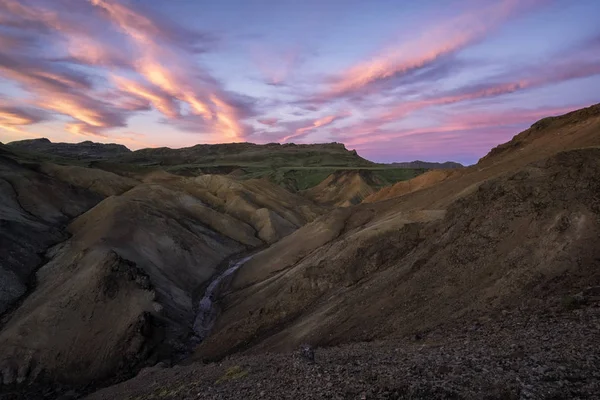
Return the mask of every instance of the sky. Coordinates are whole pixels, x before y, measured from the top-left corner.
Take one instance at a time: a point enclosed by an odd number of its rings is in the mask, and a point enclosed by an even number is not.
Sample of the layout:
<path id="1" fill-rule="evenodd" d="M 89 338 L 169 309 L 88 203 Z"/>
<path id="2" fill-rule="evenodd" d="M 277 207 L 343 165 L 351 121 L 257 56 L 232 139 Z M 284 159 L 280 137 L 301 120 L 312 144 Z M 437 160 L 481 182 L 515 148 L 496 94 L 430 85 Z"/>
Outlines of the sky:
<path id="1" fill-rule="evenodd" d="M 421 160 L 472 163 L 537 120 L 600 102 L 600 1 L 594 0 L 218 0 L 0 0 L 0 142 L 42 137 L 64 142 L 92 141 L 123 144 L 132 149 L 167 146 L 175 148 L 204 143 L 251 142 L 308 143 L 341 142 L 364 157 L 379 162 Z"/>

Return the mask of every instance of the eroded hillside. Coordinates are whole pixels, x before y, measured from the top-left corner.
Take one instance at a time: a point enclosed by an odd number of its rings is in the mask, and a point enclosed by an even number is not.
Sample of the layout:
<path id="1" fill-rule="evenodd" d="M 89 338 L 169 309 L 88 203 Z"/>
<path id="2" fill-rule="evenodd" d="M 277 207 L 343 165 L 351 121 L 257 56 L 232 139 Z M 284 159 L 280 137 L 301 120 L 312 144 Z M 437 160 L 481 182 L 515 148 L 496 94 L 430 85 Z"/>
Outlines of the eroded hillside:
<path id="1" fill-rule="evenodd" d="M 0 148 L 0 217 L 1 223 L 0 236 L 1 240 L 0 255 L 2 262 L 0 266 L 0 314 L 2 314 L 14 304 L 27 290 L 28 286 L 32 285 L 31 275 L 44 261 L 43 254 L 47 248 L 68 238 L 63 229 L 68 221 L 82 213 L 101 200 L 101 196 L 96 193 L 40 173 L 19 163 L 13 159 L 10 151 Z"/>
<path id="2" fill-rule="evenodd" d="M 305 341 L 329 344 L 407 334 L 431 327 L 487 307 L 509 306 L 512 301 L 521 302 L 539 289 L 540 300 L 550 293 L 541 289 L 552 282 L 565 290 L 598 283 L 597 264 L 599 256 L 596 244 L 598 233 L 598 172 L 600 156 L 600 106 L 592 107 L 554 119 L 544 130 L 538 130 L 539 123 L 512 139 L 520 145 L 511 151 L 494 150 L 479 163 L 438 182 L 432 181 L 396 198 L 358 206 L 346 211 L 338 210 L 313 222 L 253 258 L 240 272 L 233 283 L 234 291 L 224 299 L 226 310 L 219 321 L 212 337 L 201 345 L 198 356 L 212 358 L 244 349 L 265 350 L 290 349 Z"/>
<path id="3" fill-rule="evenodd" d="M 600 207 L 597 195 L 600 191 L 600 148 L 564 152 L 512 174 L 486 182 L 472 193 L 453 203 L 447 210 L 413 210 L 380 218 L 368 206 L 318 219 L 255 257 L 239 273 L 233 283 L 234 291 L 225 298 L 226 308 L 212 336 L 200 346 L 199 356 L 217 358 L 236 350 L 290 350 L 304 342 L 326 345 L 414 334 L 473 313 L 481 313 L 529 302 L 543 303 L 561 291 L 577 290 L 600 283 L 597 265 L 600 255 L 598 246 Z M 304 236 L 314 238 L 307 246 Z"/>
<path id="4" fill-rule="evenodd" d="M 597 245 L 600 227 L 600 107 L 596 106 L 563 116 L 544 120 L 496 149 L 473 167 L 426 174 L 371 196 L 362 204 L 332 210 L 251 257 L 236 274 L 229 292 L 221 298 L 222 312 L 212 333 L 197 349 L 193 359 L 220 362 L 191 364 L 180 369 L 151 368 L 134 379 L 96 393 L 89 399 L 108 399 L 120 394 L 138 398 L 153 396 L 169 399 L 216 398 L 351 398 L 445 399 L 450 398 L 593 398 L 599 387 L 597 337 L 600 297 L 600 249 Z M 304 351 L 289 353 L 307 342 L 315 348 L 315 362 L 307 361 Z M 332 199 L 339 194 L 332 189 Z"/>
<path id="5" fill-rule="evenodd" d="M 3 179 L 7 186 L 23 184 L 22 189 L 6 198 L 3 235 L 9 234 L 12 245 L 3 240 L 2 250 L 16 256 L 6 273 L 21 273 L 23 277 L 6 303 L 12 303 L 25 292 L 27 280 L 31 278 L 36 283 L 17 309 L 5 316 L 0 338 L 0 369 L 4 384 L 50 380 L 81 384 L 127 374 L 153 360 L 175 359 L 187 353 L 198 292 L 227 257 L 275 242 L 322 214 L 320 207 L 267 181 L 251 180 L 241 182 L 221 176 L 205 175 L 194 178 L 185 178 L 164 173 L 150 173 L 138 181 L 99 170 L 43 163 L 26 170 L 15 161 L 7 158 Z M 41 256 L 29 259 L 23 256 L 30 252 Z M 47 260 L 32 278 L 31 273 Z"/>
<path id="6" fill-rule="evenodd" d="M 96 398 L 112 398 L 129 395 L 171 398 L 216 398 L 236 392 L 265 397 L 246 376 L 261 377 L 290 369 L 281 356 L 264 355 L 265 351 L 288 352 L 303 343 L 329 348 L 314 368 L 293 364 L 299 376 L 266 382 L 271 397 L 294 398 L 291 391 L 278 392 L 288 380 L 301 394 L 318 385 L 327 394 L 332 387 L 318 380 L 307 387 L 299 377 L 328 376 L 336 385 L 357 378 L 344 367 L 349 361 L 360 375 L 356 387 L 381 385 L 381 396 L 397 392 L 397 398 L 479 397 L 501 385 L 495 400 L 523 393 L 525 385 L 510 386 L 515 379 L 528 379 L 538 366 L 516 362 L 517 373 L 497 372 L 498 382 L 463 383 L 464 371 L 442 384 L 426 380 L 415 386 L 412 381 L 399 388 L 381 374 L 386 367 L 400 365 L 395 347 L 402 343 L 405 376 L 417 376 L 423 347 L 435 374 L 446 375 L 442 368 L 487 365 L 484 354 L 513 358 L 515 341 L 537 343 L 536 357 L 552 356 L 547 365 L 578 365 L 584 377 L 574 383 L 547 382 L 545 369 L 537 384 L 548 386 L 545 393 L 564 394 L 563 387 L 576 387 L 588 394 L 598 385 L 590 366 L 599 355 L 589 348 L 598 313 L 600 278 L 600 104 L 573 113 L 542 120 L 470 167 L 430 172 L 376 192 L 380 176 L 361 169 L 336 172 L 306 192 L 293 193 L 267 179 L 241 179 L 235 168 L 224 175 L 208 174 L 180 176 L 164 170 L 100 161 L 107 170 L 90 170 L 82 166 L 24 161 L 2 148 L 2 180 L 3 252 L 17 255 L 5 275 L 24 271 L 20 293 L 9 299 L 0 334 L 0 372 L 4 387 L 19 393 L 39 393 L 22 385 L 62 382 L 83 391 L 127 378 L 140 371 L 135 379 L 99 393 Z M 213 278 L 233 261 L 250 257 L 213 299 L 221 311 L 211 334 L 198 346 L 193 326 L 203 292 Z M 219 360 L 234 354 L 236 358 L 204 367 L 140 369 L 156 364 L 169 366 L 192 354 L 186 362 Z M 463 336 L 463 326 L 483 333 L 475 350 Z M 546 340 L 544 326 L 555 326 L 560 335 Z M 482 370 L 472 378 L 478 382 L 490 371 Z M 486 335 L 495 337 L 502 346 L 486 342 Z M 18 186 L 17 177 L 26 177 L 28 185 Z M 261 368 L 261 360 L 273 360 L 273 365 Z"/>

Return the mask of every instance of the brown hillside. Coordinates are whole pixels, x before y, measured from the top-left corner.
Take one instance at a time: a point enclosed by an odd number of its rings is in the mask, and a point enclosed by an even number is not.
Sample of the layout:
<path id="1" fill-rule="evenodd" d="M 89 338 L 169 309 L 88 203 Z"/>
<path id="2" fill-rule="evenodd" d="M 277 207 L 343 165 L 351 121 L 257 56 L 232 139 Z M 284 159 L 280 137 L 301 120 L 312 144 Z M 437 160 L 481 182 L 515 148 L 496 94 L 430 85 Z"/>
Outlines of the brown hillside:
<path id="1" fill-rule="evenodd" d="M 195 178 L 184 178 L 163 173 L 147 176 L 146 181 L 120 195 L 110 196 L 73 221 L 68 228 L 73 237 L 51 249 L 46 256 L 50 261 L 37 271 L 37 286 L 7 321 L 0 333 L 0 370 L 5 382 L 29 382 L 41 379 L 81 384 L 129 373 L 153 360 L 176 357 L 186 352 L 196 305 L 196 294 L 228 256 L 276 241 L 318 216 L 322 210 L 309 201 L 266 181 L 237 181 L 221 176 L 206 175 Z"/>
<path id="2" fill-rule="evenodd" d="M 600 147 L 600 106 L 593 107 L 557 118 L 541 132 L 535 126 L 515 137 L 522 144 L 506 151 L 495 151 L 476 165 L 430 186 L 390 200 L 358 205 L 345 212 L 334 212 L 311 223 L 253 258 L 236 277 L 233 292 L 225 298 L 226 308 L 212 337 L 201 345 L 198 356 L 215 357 L 242 349 L 289 349 L 304 341 L 328 344 L 405 334 L 458 318 L 471 311 L 481 312 L 488 307 L 507 307 L 526 300 L 529 292 L 541 300 L 556 293 L 543 290 L 545 284 L 566 290 L 597 282 L 598 186 Z"/>
<path id="3" fill-rule="evenodd" d="M 10 308 L 19 298 L 25 294 L 29 286 L 33 284 L 32 274 L 44 261 L 43 254 L 48 247 L 67 239 L 68 235 L 63 230 L 66 224 L 73 218 L 86 211 L 102 199 L 100 195 L 84 188 L 74 186 L 57 178 L 43 174 L 18 163 L 13 159 L 14 155 L 8 150 L 1 147 L 0 161 L 0 315 Z"/>
<path id="4" fill-rule="evenodd" d="M 515 136 L 512 140 L 493 149 L 474 166 L 452 170 L 432 171 L 409 181 L 400 182 L 367 198 L 364 202 L 371 202 L 384 200 L 405 195 L 415 191 L 423 191 L 413 197 L 407 197 L 406 201 L 422 202 L 424 207 L 430 207 L 432 202 L 444 207 L 457 194 L 473 185 L 506 172 L 514 171 L 528 164 L 551 156 L 563 150 L 600 145 L 600 103 L 586 108 L 571 112 L 561 116 L 545 118 L 535 123 L 528 129 Z M 424 190 L 430 186 L 434 186 L 430 191 Z"/>
<path id="5" fill-rule="evenodd" d="M 412 179 L 406 181 L 402 181 L 390 186 L 384 188 L 367 196 L 363 201 L 365 204 L 397 197 L 435 185 L 447 179 L 450 179 L 459 176 L 463 174 L 463 168 L 460 169 L 442 169 L 429 171 Z"/>
<path id="6" fill-rule="evenodd" d="M 361 214 L 369 212 L 369 205 L 318 219 L 256 256 L 235 279 L 233 292 L 225 298 L 225 309 L 212 336 L 200 346 L 198 356 L 212 358 L 240 350 L 289 350 L 304 342 L 322 345 L 403 336 L 476 315 L 481 316 L 491 311 L 528 304 L 540 307 L 557 301 L 561 296 L 588 286 L 600 285 L 600 248 L 596 245 L 600 232 L 600 204 L 597 196 L 600 191 L 600 148 L 563 152 L 503 177 L 491 180 L 452 204 L 446 212 L 423 211 L 399 212 L 392 216 L 377 216 L 365 222 Z"/>
<path id="7" fill-rule="evenodd" d="M 301 193 L 318 204 L 344 207 L 357 204 L 370 195 L 375 192 L 374 188 L 381 185 L 377 177 L 368 170 L 341 170 L 333 173 L 318 185 Z"/>
<path id="8" fill-rule="evenodd" d="M 326 398 L 481 398 L 490 390 L 499 390 L 492 399 L 525 398 L 533 374 L 544 393 L 557 398 L 584 397 L 600 386 L 592 369 L 599 359 L 595 344 L 600 300 L 600 105 L 571 113 L 542 120 L 481 159 L 477 165 L 457 170 L 435 171 L 372 196 L 370 200 L 348 207 L 325 208 L 263 179 L 239 180 L 232 176 L 209 175 L 182 177 L 157 169 L 121 176 L 75 168 L 22 163 L 0 146 L 1 223 L 0 252 L 13 258 L 8 269 L 1 265 L 4 276 L 38 269 L 34 279 L 19 279 L 21 292 L 8 300 L 0 331 L 0 375 L 4 389 L 28 398 L 58 384 L 78 385 L 83 391 L 139 374 L 132 384 L 137 398 L 229 398 L 257 391 L 255 398 L 300 398 L 311 387 L 325 387 Z M 360 173 L 335 174 L 311 194 L 318 203 L 339 204 L 361 197 L 376 183 Z M 330 364 L 283 362 L 281 356 L 263 353 L 294 350 L 302 343 L 334 347 L 324 352 Z M 242 366 L 230 360 L 196 368 L 173 367 L 158 373 L 160 365 L 171 366 L 193 353 L 186 362 L 218 360 L 234 353 Z M 381 392 L 328 392 L 328 376 L 340 385 L 380 386 Z M 193 329 L 198 315 L 216 320 L 200 338 Z M 128 382 L 97 398 L 128 398 Z M 386 378 L 380 371 L 396 371 L 410 382 L 396 389 L 397 377 Z M 556 378 L 547 374 L 550 365 L 568 371 Z M 476 349 L 471 345 L 474 331 L 482 334 Z M 450 380 L 437 380 L 452 366 Z M 261 366 L 259 360 L 275 360 L 275 365 Z M 545 357 L 544 366 L 528 356 Z M 313 376 L 310 386 L 302 381 L 302 376 Z M 205 300 L 215 307 L 206 315 Z M 268 372 L 270 382 L 256 382 Z M 231 149 L 219 146 L 199 150 Z M 489 376 L 503 376 L 490 383 Z"/>

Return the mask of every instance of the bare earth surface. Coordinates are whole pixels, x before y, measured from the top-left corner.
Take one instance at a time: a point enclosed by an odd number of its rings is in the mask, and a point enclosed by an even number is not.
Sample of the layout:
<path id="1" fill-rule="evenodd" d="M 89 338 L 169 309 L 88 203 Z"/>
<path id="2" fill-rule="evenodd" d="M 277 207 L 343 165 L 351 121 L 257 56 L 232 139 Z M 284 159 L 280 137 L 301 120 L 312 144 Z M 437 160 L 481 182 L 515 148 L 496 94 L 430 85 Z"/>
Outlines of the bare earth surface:
<path id="1" fill-rule="evenodd" d="M 303 358 L 298 352 L 247 356 L 233 356 L 218 363 L 147 369 L 134 379 L 114 387 L 103 390 L 87 398 L 91 400 L 128 399 L 440 399 L 600 399 L 600 304 L 596 303 L 573 310 L 544 311 L 527 309 L 498 313 L 492 321 L 475 321 L 459 326 L 449 326 L 405 340 L 359 343 L 330 348 L 316 348 L 314 364 Z"/>

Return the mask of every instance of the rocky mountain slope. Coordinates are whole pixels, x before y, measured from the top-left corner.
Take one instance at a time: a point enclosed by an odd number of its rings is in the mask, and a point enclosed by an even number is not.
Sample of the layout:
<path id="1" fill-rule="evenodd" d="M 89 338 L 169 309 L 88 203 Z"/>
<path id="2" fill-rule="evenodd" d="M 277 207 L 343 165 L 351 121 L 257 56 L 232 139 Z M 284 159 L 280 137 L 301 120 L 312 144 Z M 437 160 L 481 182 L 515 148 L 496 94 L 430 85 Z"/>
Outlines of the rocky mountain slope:
<path id="1" fill-rule="evenodd" d="M 510 399 L 563 399 L 568 398 L 597 399 L 600 391 L 600 372 L 597 367 L 600 357 L 596 339 L 600 313 L 600 304 L 596 302 L 573 309 L 556 309 L 551 313 L 542 316 L 532 309 L 490 316 L 488 321 L 433 331 L 415 338 L 373 342 L 364 342 L 327 348 L 314 348 L 314 363 L 303 357 L 301 352 L 267 353 L 252 355 L 236 355 L 217 363 L 203 364 L 199 363 L 173 368 L 149 368 L 134 379 L 90 395 L 89 400 L 107 400 L 122 398 L 139 400 L 148 398 L 185 400 L 192 399 L 394 399 L 402 400 L 469 399 L 505 400 Z"/>
<path id="2" fill-rule="evenodd" d="M 2 251 L 15 256 L 15 262 L 5 273 L 22 273 L 21 287 L 8 299 L 12 302 L 25 291 L 25 281 L 35 269 L 44 264 L 37 272 L 31 292 L 15 310 L 5 315 L 0 337 L 0 374 L 5 385 L 17 382 L 47 381 L 79 384 L 106 379 L 128 373 L 152 360 L 174 359 L 188 351 L 198 292 L 228 256 L 277 241 L 320 214 L 322 209 L 310 202 L 266 181 L 251 180 L 242 182 L 221 176 L 206 175 L 194 178 L 186 178 L 158 172 L 147 174 L 140 182 L 103 171 L 43 164 L 32 167 L 40 172 L 30 172 L 12 161 L 10 173 L 19 177 L 28 192 L 18 191 L 18 200 L 42 203 L 50 221 L 57 226 L 54 236 L 47 234 L 55 225 L 34 220 L 27 212 L 36 213 L 37 203 L 23 211 L 13 195 L 2 202 L 11 213 L 3 217 L 2 235 L 10 235 L 11 245 L 3 240 Z M 73 205 L 80 191 L 88 203 Z M 3 182 L 14 185 L 10 174 L 5 173 Z M 69 214 L 65 216 L 51 207 L 55 204 Z M 34 178 L 43 181 L 47 186 L 33 186 Z M 32 226 L 41 231 L 30 240 Z M 43 198 L 44 190 L 59 197 Z M 33 259 L 21 256 L 31 250 Z M 23 178 L 29 175 L 33 176 L 28 183 Z M 21 250 L 19 243 L 29 246 Z M 67 220 L 77 217 L 66 226 Z"/>
<path id="3" fill-rule="evenodd" d="M 200 346 L 197 357 L 212 359 L 237 351 L 251 349 L 255 351 L 292 349 L 302 342 L 331 345 L 346 342 L 412 334 L 473 312 L 480 313 L 529 301 L 545 303 L 545 296 L 556 290 L 568 291 L 599 284 L 597 265 L 600 256 L 597 245 L 599 212 L 598 206 L 600 151 L 600 106 L 556 119 L 542 132 L 532 128 L 515 138 L 521 144 L 512 150 L 490 155 L 457 176 L 397 198 L 333 212 L 311 223 L 257 255 L 240 270 L 233 283 L 234 291 L 224 298 L 224 311 L 212 336 Z"/>
<path id="4" fill-rule="evenodd" d="M 369 196 L 378 181 L 360 171 L 336 173 L 303 197 L 265 179 L 240 179 L 234 175 L 177 176 L 160 169 L 140 169 L 123 175 L 91 172 L 79 167 L 26 162 L 7 154 L 5 180 L 23 174 L 31 181 L 63 186 L 75 210 L 47 225 L 60 235 L 36 245 L 44 258 L 26 260 L 29 271 L 38 270 L 30 292 L 4 314 L 0 334 L 0 372 L 6 396 L 33 398 L 60 394 L 59 382 L 76 388 L 75 396 L 141 372 L 132 380 L 96 393 L 89 398 L 278 398 L 483 398 L 592 398 L 599 388 L 597 338 L 600 283 L 600 105 L 538 122 L 470 167 L 431 172 Z M 199 344 L 192 327 L 201 297 L 211 278 L 237 261 L 249 257 L 213 299 L 221 311 L 211 334 Z M 11 217 L 2 221 L 7 233 L 25 241 L 13 220 L 24 224 L 16 197 L 4 196 L 1 210 Z M 302 343 L 316 347 L 316 362 L 289 354 Z M 54 201 L 21 192 L 17 199 Z M 363 203 L 346 207 L 337 206 L 368 195 Z M 34 192 L 54 193 L 45 186 L 34 186 Z M 167 367 L 187 356 L 186 366 Z"/>
<path id="5" fill-rule="evenodd" d="M 32 278 L 32 274 L 44 261 L 44 252 L 51 246 L 66 239 L 68 235 L 63 231 L 68 222 L 96 204 L 102 199 L 101 191 L 89 190 L 90 183 L 85 173 L 76 179 L 76 173 L 64 180 L 60 176 L 39 172 L 40 166 L 20 163 L 18 157 L 3 145 L 0 149 L 0 220 L 1 224 L 0 235 L 1 240 L 0 255 L 2 262 L 0 266 L 0 315 L 9 309 L 35 282 Z M 107 172 L 97 171 L 99 177 L 113 175 Z M 111 188 L 113 192 L 119 190 L 119 185 Z"/>
<path id="6" fill-rule="evenodd" d="M 357 204 L 361 202 L 367 197 L 375 192 L 377 187 L 382 186 L 381 180 L 373 172 L 366 170 L 345 170 L 338 171 L 330 175 L 319 184 L 301 193 L 305 196 L 319 204 L 344 207 Z"/>

